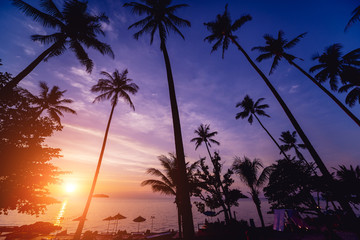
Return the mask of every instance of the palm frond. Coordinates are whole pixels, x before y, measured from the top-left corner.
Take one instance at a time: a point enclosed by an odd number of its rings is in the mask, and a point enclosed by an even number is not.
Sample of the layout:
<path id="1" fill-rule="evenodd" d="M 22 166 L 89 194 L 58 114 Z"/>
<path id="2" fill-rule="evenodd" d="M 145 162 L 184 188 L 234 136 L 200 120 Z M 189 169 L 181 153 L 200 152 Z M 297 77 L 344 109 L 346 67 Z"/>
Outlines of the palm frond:
<path id="1" fill-rule="evenodd" d="M 304 33 L 303 33 L 299 35 L 295 38 L 290 41 L 286 44 L 285 44 L 283 48 L 286 49 L 292 48 L 293 47 L 299 42 L 301 38 L 306 37 L 304 36 L 308 33 L 306 32 Z"/>
<path id="2" fill-rule="evenodd" d="M 49 13 L 51 15 L 57 18 L 57 19 L 61 19 L 63 18 L 62 14 L 58 8 L 56 6 L 52 0 L 41 0 L 41 4 L 40 2 L 41 7 L 45 9 L 45 11 Z"/>
<path id="3" fill-rule="evenodd" d="M 350 26 L 355 23 L 359 21 L 360 19 L 360 6 L 359 6 L 355 8 L 352 13 L 352 16 L 347 24 L 345 28 L 345 31 L 347 31 Z"/>
<path id="4" fill-rule="evenodd" d="M 234 31 L 236 31 L 238 29 L 247 22 L 252 20 L 252 19 L 251 15 L 244 15 L 242 16 L 238 19 L 234 21 L 233 25 L 231 26 L 231 30 Z"/>
<path id="5" fill-rule="evenodd" d="M 58 19 L 35 8 L 21 0 L 12 0 L 13 5 L 14 5 L 20 9 L 26 16 L 32 17 L 34 21 L 41 23 L 44 27 L 53 27 L 51 28 L 61 27 L 63 24 Z"/>
<path id="6" fill-rule="evenodd" d="M 94 65 L 93 61 L 90 59 L 88 55 L 80 44 L 76 41 L 70 41 L 70 47 L 75 53 L 77 58 L 80 62 L 80 63 L 86 67 L 86 71 L 89 73 L 91 73 Z"/>
<path id="7" fill-rule="evenodd" d="M 280 57 L 279 56 L 275 56 L 270 70 L 269 74 L 270 76 L 278 65 L 280 60 Z"/>
<path id="8" fill-rule="evenodd" d="M 272 58 L 272 56 L 275 54 L 271 53 L 266 53 L 259 55 L 256 59 L 256 61 L 261 62 L 262 60 Z"/>

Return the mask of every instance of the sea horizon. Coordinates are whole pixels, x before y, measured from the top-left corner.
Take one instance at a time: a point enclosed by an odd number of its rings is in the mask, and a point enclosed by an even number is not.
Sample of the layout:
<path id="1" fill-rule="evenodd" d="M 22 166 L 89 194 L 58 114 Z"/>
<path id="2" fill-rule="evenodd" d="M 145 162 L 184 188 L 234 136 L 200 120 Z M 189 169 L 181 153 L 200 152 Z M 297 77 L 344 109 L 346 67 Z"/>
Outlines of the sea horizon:
<path id="1" fill-rule="evenodd" d="M 128 232 L 133 232 L 150 230 L 152 232 L 160 232 L 178 229 L 176 204 L 175 206 L 173 198 L 163 197 L 138 198 L 134 197 L 123 198 L 93 198 L 87 217 L 83 232 L 88 230 L 93 231 L 97 231 L 102 233 L 126 230 Z M 0 226 L 18 226 L 31 224 L 40 221 L 49 222 L 62 227 L 61 231 L 65 230 L 69 233 L 74 233 L 76 229 L 78 221 L 72 221 L 81 216 L 85 203 L 86 199 L 82 198 L 70 197 L 66 198 L 64 197 L 59 204 L 50 205 L 45 213 L 37 217 L 33 215 L 20 214 L 15 211 L 9 211 L 9 215 L 0 215 Z M 260 227 L 260 221 L 254 204 L 251 198 L 239 199 L 239 206 L 232 208 L 232 213 L 237 220 L 244 220 L 249 222 L 249 219 L 254 219 L 255 225 Z M 198 226 L 205 223 L 205 218 L 207 222 L 223 221 L 224 217 L 222 213 L 214 217 L 209 217 L 197 211 L 196 205 L 192 204 L 193 217 L 195 230 L 197 230 Z M 264 218 L 265 224 L 270 225 L 273 221 L 273 214 L 266 213 L 271 209 L 265 198 L 261 205 Z M 115 215 L 119 213 L 127 218 L 117 221 L 104 221 L 105 218 Z M 132 220 L 139 216 L 143 217 L 147 220 L 139 224 Z M 192 198 L 192 203 L 198 199 Z"/>

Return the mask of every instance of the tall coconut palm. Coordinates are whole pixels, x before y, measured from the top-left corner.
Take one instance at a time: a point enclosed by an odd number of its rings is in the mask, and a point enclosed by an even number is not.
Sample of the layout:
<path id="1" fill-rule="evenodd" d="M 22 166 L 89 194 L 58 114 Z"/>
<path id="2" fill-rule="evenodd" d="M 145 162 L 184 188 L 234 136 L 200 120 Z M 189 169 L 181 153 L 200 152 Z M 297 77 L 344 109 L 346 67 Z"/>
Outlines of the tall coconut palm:
<path id="1" fill-rule="evenodd" d="M 177 167 L 176 158 L 173 154 L 169 154 L 169 157 L 163 155 L 158 157 L 159 160 L 163 169 L 163 172 L 155 168 L 148 168 L 147 173 L 159 178 L 161 179 L 149 179 L 142 182 L 141 185 L 144 186 L 148 185 L 152 187 L 153 192 L 158 192 L 165 195 L 175 196 L 175 201 L 178 211 L 178 215 L 179 235 L 182 236 L 181 223 L 181 215 L 179 207 L 179 201 L 177 198 L 177 180 L 176 176 L 177 172 Z M 188 179 L 191 179 L 193 175 L 195 169 L 197 168 L 198 162 L 196 162 L 187 167 L 187 173 Z"/>
<path id="2" fill-rule="evenodd" d="M 360 4 L 359 6 L 355 8 L 352 12 L 352 15 L 350 19 L 345 28 L 345 30 L 346 32 L 348 28 L 353 24 L 359 21 L 360 19 Z"/>
<path id="3" fill-rule="evenodd" d="M 360 48 L 354 50 L 344 55 L 342 54 L 341 49 L 343 48 L 341 44 L 336 43 L 326 48 L 322 54 L 316 54 L 313 56 L 313 60 L 316 60 L 320 63 L 310 68 L 310 73 L 317 72 L 315 77 L 321 84 L 329 79 L 330 88 L 335 91 L 338 90 L 338 84 L 339 80 L 344 84 L 348 83 L 353 78 L 353 74 L 348 74 L 349 72 L 356 71 L 360 65 L 359 63 L 360 59 Z"/>
<path id="4" fill-rule="evenodd" d="M 75 0 L 66 0 L 61 12 L 52 0 L 40 0 L 40 6 L 45 10 L 43 12 L 21 0 L 12 0 L 12 3 L 22 11 L 26 15 L 30 17 L 35 21 L 40 23 L 45 27 L 50 27 L 58 31 L 48 35 L 32 35 L 32 40 L 39 42 L 45 45 L 52 44 L 22 71 L 9 82 L 5 87 L 0 90 L 0 96 L 5 94 L 14 87 L 36 67 L 41 61 L 46 60 L 54 56 L 58 56 L 64 53 L 69 47 L 75 54 L 80 63 L 86 67 L 87 72 L 91 72 L 93 68 L 93 62 L 89 57 L 83 47 L 92 48 L 98 51 L 102 54 L 107 54 L 114 57 L 113 53 L 110 46 L 98 40 L 97 35 L 104 35 L 101 25 L 102 21 L 108 21 L 108 17 L 103 14 L 99 15 L 93 15 L 87 12 L 87 2 Z"/>
<path id="5" fill-rule="evenodd" d="M 204 23 L 207 28 L 212 34 L 204 39 L 210 42 L 216 41 L 213 46 L 212 51 L 216 50 L 222 45 L 223 55 L 224 57 L 224 52 L 228 47 L 231 42 L 235 44 L 256 71 L 261 77 L 264 81 L 280 104 L 284 111 L 303 141 L 306 145 L 311 155 L 316 163 L 323 174 L 330 178 L 331 176 L 328 170 L 318 154 L 307 137 L 295 118 L 279 94 L 262 71 L 261 71 L 246 52 L 239 44 L 237 41 L 237 36 L 234 35 L 233 32 L 240 28 L 244 24 L 252 19 L 250 15 L 245 15 L 240 18 L 236 20 L 232 23 L 230 16 L 227 10 L 227 6 L 226 4 L 224 14 L 218 14 L 215 21 L 213 22 Z"/>
<path id="6" fill-rule="evenodd" d="M 250 194 L 253 200 L 257 210 L 262 226 L 262 227 L 266 227 L 265 226 L 261 210 L 261 202 L 259 198 L 260 189 L 265 183 L 268 178 L 272 168 L 268 167 L 264 168 L 260 160 L 255 158 L 252 162 L 249 158 L 248 159 L 245 155 L 243 159 L 236 157 L 232 166 L 233 171 L 238 174 L 242 182 L 244 182 L 246 186 L 250 187 Z M 262 172 L 259 172 L 261 168 L 263 168 Z"/>
<path id="7" fill-rule="evenodd" d="M 218 145 L 220 145 L 220 143 L 212 138 L 213 137 L 219 133 L 217 131 L 211 132 L 210 131 L 210 125 L 206 124 L 204 125 L 202 124 L 193 132 L 198 135 L 198 136 L 192 139 L 191 138 L 191 142 L 195 142 L 195 150 L 204 143 L 205 145 L 210 158 L 212 161 L 212 156 L 210 152 L 211 143 Z"/>
<path id="8" fill-rule="evenodd" d="M 275 69 L 278 65 L 281 59 L 285 59 L 288 63 L 296 68 L 306 76 L 316 85 L 324 92 L 345 112 L 354 122 L 360 126 L 360 120 L 342 103 L 329 91 L 319 82 L 313 77 L 293 61 L 298 58 L 285 51 L 295 46 L 300 40 L 300 39 L 304 37 L 306 33 L 302 33 L 293 39 L 289 41 L 284 38 L 284 32 L 280 30 L 278 33 L 277 39 L 268 34 L 264 35 L 264 39 L 266 40 L 266 46 L 260 46 L 252 48 L 252 50 L 259 50 L 262 54 L 258 56 L 257 61 L 261 62 L 262 60 L 267 59 L 273 58 L 273 62 L 269 74 L 272 74 Z"/>
<path id="9" fill-rule="evenodd" d="M 174 135 L 175 140 L 176 156 L 178 160 L 179 182 L 182 186 L 178 192 L 179 198 L 181 201 L 181 211 L 183 218 L 183 230 L 185 239 L 194 239 L 194 227 L 191 208 L 189 189 L 186 177 L 185 159 L 182 138 L 180 121 L 177 103 L 174 83 L 170 61 L 166 46 L 167 36 L 170 30 L 174 31 L 184 39 L 183 35 L 177 27 L 190 27 L 190 22 L 173 14 L 179 9 L 188 6 L 187 4 L 180 4 L 172 5 L 172 0 L 141 0 L 141 3 L 137 2 L 133 2 L 125 3 L 124 6 L 130 8 L 133 13 L 141 16 L 145 15 L 144 19 L 140 20 L 129 26 L 129 29 L 134 28 L 140 28 L 140 30 L 134 34 L 135 39 L 137 39 L 145 33 L 150 33 L 150 44 L 152 44 L 155 33 L 158 31 L 160 42 L 160 49 L 163 54 L 167 75 L 173 123 Z"/>
<path id="10" fill-rule="evenodd" d="M 266 132 L 279 149 L 282 154 L 284 155 L 285 159 L 289 160 L 288 157 L 281 148 L 280 146 L 270 133 L 265 127 L 260 120 L 257 115 L 262 116 L 270 117 L 269 115 L 265 113 L 264 109 L 269 108 L 269 104 L 264 104 L 260 105 L 260 103 L 266 98 L 262 98 L 258 99 L 254 104 L 254 102 L 247 94 L 242 101 L 236 104 L 236 107 L 240 107 L 244 110 L 243 111 L 236 114 L 236 119 L 240 119 L 238 118 L 244 119 L 248 117 L 248 121 L 251 125 L 253 122 L 253 116 L 254 116 L 261 126 Z"/>
<path id="11" fill-rule="evenodd" d="M 234 43 L 251 65 L 261 77 L 269 88 L 281 106 L 297 132 L 306 146 L 311 155 L 318 167 L 321 172 L 329 182 L 333 182 L 333 179 L 331 175 L 325 165 L 316 151 L 293 115 L 279 94 L 262 71 L 261 71 L 246 52 L 240 45 L 237 41 L 237 36 L 234 35 L 233 32 L 240 28 L 244 24 L 252 19 L 250 15 L 243 16 L 232 23 L 230 16 L 227 10 L 227 4 L 225 7 L 225 11 L 222 15 L 218 14 L 215 21 L 213 22 L 204 23 L 207 28 L 212 34 L 204 39 L 210 42 L 216 41 L 212 48 L 212 52 L 216 50 L 222 45 L 223 57 L 224 55 L 224 51 L 228 49 L 230 42 Z M 347 201 L 341 201 L 340 204 L 352 217 L 356 216 Z"/>
<path id="12" fill-rule="evenodd" d="M 291 134 L 290 131 L 286 131 L 281 133 L 281 137 L 279 139 L 280 141 L 284 143 L 284 144 L 280 146 L 282 150 L 286 152 L 292 149 L 294 149 L 295 152 L 297 157 L 301 160 L 304 161 L 305 159 L 301 152 L 300 153 L 299 149 L 304 149 L 307 147 L 303 144 L 298 144 L 297 142 L 296 135 L 296 131 L 293 131 Z"/>
<path id="13" fill-rule="evenodd" d="M 90 205 L 95 188 L 100 169 L 107 140 L 109 130 L 114 110 L 120 99 L 121 99 L 126 103 L 135 111 L 135 107 L 129 95 L 130 94 L 136 94 L 139 88 L 136 84 L 132 82 L 132 79 L 127 78 L 128 70 L 126 69 L 120 73 L 117 69 L 111 74 L 102 70 L 101 74 L 105 77 L 98 80 L 98 83 L 91 88 L 91 91 L 95 93 L 101 93 L 95 98 L 94 102 L 97 102 L 105 100 L 110 100 L 112 106 L 106 129 L 100 154 L 95 174 L 89 195 L 82 215 L 77 228 L 76 232 L 74 236 L 74 240 L 80 240 L 81 234 Z"/>
<path id="14" fill-rule="evenodd" d="M 47 114 L 48 112 L 49 117 L 59 124 L 61 126 L 60 116 L 63 117 L 63 112 L 71 113 L 76 115 L 76 111 L 66 106 L 63 106 L 64 103 L 71 103 L 74 101 L 71 99 L 63 98 L 64 94 L 67 90 L 60 91 L 60 88 L 57 86 L 55 86 L 50 90 L 48 86 L 45 82 L 40 82 L 41 91 L 39 96 L 35 96 L 26 90 L 23 91 L 26 96 L 28 96 L 31 102 L 36 105 L 35 109 L 36 113 L 34 119 L 38 118 L 46 109 Z"/>

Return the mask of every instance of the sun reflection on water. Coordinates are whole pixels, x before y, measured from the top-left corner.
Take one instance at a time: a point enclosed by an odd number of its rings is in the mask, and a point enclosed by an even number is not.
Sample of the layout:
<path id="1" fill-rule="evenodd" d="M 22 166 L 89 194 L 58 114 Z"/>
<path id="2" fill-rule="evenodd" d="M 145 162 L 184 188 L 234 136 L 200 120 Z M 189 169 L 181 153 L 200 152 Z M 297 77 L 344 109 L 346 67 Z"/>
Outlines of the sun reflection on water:
<path id="1" fill-rule="evenodd" d="M 62 204 L 62 206 L 59 212 L 54 225 L 56 226 L 60 226 L 62 221 L 63 221 L 64 217 L 64 215 L 67 203 L 68 203 L 68 202 L 67 198 Z"/>

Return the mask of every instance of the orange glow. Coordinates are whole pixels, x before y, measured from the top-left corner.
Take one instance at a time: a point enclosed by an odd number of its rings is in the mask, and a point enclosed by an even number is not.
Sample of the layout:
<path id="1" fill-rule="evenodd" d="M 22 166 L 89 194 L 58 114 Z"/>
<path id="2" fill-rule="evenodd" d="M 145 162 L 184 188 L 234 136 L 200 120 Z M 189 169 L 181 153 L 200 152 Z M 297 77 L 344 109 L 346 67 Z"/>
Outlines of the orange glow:
<path id="1" fill-rule="evenodd" d="M 67 193 L 71 193 L 75 192 L 76 188 L 77 190 L 77 185 L 75 183 L 71 183 L 69 182 L 65 184 L 64 189 L 65 187 L 65 192 Z"/>
<path id="2" fill-rule="evenodd" d="M 54 225 L 56 226 L 60 226 L 63 219 L 64 219 L 63 215 L 64 216 L 65 211 L 68 200 L 67 199 L 65 200 L 64 201 L 60 210 L 57 217 Z"/>

